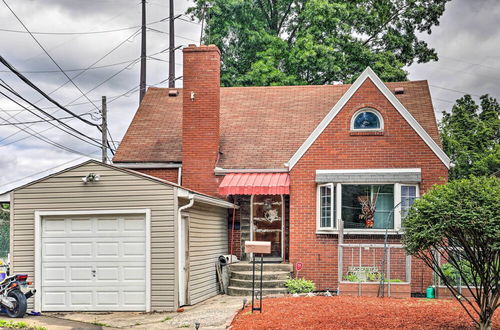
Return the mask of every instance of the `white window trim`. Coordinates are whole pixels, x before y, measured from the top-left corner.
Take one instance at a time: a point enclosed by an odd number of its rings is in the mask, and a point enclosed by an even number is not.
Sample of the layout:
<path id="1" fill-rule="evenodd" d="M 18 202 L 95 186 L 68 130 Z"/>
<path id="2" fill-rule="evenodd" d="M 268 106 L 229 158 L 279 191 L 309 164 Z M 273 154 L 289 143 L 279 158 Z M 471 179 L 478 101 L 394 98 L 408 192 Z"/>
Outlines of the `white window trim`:
<path id="1" fill-rule="evenodd" d="M 358 109 L 351 118 L 350 129 L 351 131 L 360 132 L 366 132 L 364 131 L 373 132 L 379 132 L 384 130 L 384 121 L 383 117 L 380 113 L 380 112 L 374 109 L 369 107 L 365 107 L 365 108 Z M 355 129 L 354 124 L 356 117 L 362 112 L 370 112 L 374 114 L 378 117 L 380 126 L 379 128 L 368 128 L 362 129 L 356 128 Z"/>
<path id="2" fill-rule="evenodd" d="M 322 184 L 317 185 L 316 204 L 316 224 L 317 232 L 331 232 L 337 228 L 337 217 L 335 212 L 335 207 L 337 203 L 336 195 L 333 183 L 328 183 Z M 324 186 L 330 187 L 331 191 L 331 203 L 330 201 L 331 209 L 331 226 L 327 227 L 321 227 L 321 187 L 326 187 Z M 334 216 L 335 213 L 335 218 Z"/>
<path id="3" fill-rule="evenodd" d="M 35 211 L 34 218 L 35 224 L 34 233 L 35 235 L 34 240 L 35 252 L 34 267 L 35 289 L 38 294 L 34 296 L 34 311 L 41 311 L 42 303 L 42 287 L 41 283 L 42 277 L 42 248 L 41 243 L 42 239 L 41 235 L 42 231 L 42 218 L 48 216 L 64 216 L 79 215 L 126 214 L 145 214 L 145 238 L 146 270 L 145 268 L 146 276 L 145 282 L 146 290 L 145 304 L 146 306 L 146 312 L 151 312 L 151 228 L 151 209 L 115 209 L 111 210 L 81 210 L 73 211 L 65 210 L 43 211 Z"/>
<path id="4" fill-rule="evenodd" d="M 394 185 L 394 205 L 396 205 L 393 215 L 394 217 L 394 229 L 388 229 L 387 232 L 392 235 L 396 235 L 403 234 L 402 226 L 401 207 L 401 186 L 412 186 L 416 187 L 416 198 L 420 197 L 419 184 L 411 183 L 368 183 L 333 183 L 321 184 L 317 186 L 317 193 L 316 200 L 317 204 L 316 209 L 316 234 L 338 234 L 340 230 L 338 230 L 341 219 L 341 211 L 342 199 L 341 201 L 342 193 L 342 185 Z M 335 207 L 337 211 L 335 214 L 335 227 L 327 228 L 320 228 L 320 217 L 321 213 L 320 206 L 320 187 L 327 185 L 336 185 L 335 194 Z M 349 234 L 362 235 L 384 234 L 387 229 L 364 229 L 344 228 L 343 233 L 349 235 Z"/>
<path id="5" fill-rule="evenodd" d="M 416 192 L 415 197 L 417 200 L 420 196 L 420 188 L 418 184 L 410 183 L 398 183 L 398 190 L 397 195 L 398 193 L 398 199 L 396 199 L 396 193 L 395 196 L 395 202 L 399 203 L 395 211 L 398 215 L 399 227 L 400 229 L 402 225 L 402 215 L 401 210 L 402 212 L 401 203 L 402 203 L 401 188 L 403 186 L 409 186 L 414 187 L 416 188 Z"/>

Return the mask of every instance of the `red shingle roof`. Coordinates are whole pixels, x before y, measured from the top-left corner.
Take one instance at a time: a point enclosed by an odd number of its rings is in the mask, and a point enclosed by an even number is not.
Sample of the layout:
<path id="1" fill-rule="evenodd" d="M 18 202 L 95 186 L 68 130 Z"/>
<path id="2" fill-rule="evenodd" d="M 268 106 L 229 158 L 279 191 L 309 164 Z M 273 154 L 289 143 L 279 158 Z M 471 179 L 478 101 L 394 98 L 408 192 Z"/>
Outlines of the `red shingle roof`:
<path id="1" fill-rule="evenodd" d="M 238 87 L 221 88 L 221 116 L 220 120 L 221 130 L 221 156 L 218 166 L 224 168 L 282 168 L 291 157 L 351 85 L 325 85 L 321 86 Z M 177 97 L 168 97 L 169 89 L 149 88 L 114 158 L 114 162 L 182 162 L 182 89 Z M 405 92 L 396 96 L 435 141 L 441 145 L 427 81 L 386 83 L 390 90 L 402 86 Z"/>

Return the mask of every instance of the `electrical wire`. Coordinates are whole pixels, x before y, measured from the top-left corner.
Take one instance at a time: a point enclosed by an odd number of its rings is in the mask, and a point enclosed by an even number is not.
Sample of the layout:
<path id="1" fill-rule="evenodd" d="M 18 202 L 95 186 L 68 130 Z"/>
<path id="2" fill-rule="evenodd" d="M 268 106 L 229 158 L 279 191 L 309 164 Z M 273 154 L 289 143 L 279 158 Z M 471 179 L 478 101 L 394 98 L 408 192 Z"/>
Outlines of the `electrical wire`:
<path id="1" fill-rule="evenodd" d="M 76 89 L 82 93 L 82 95 L 84 94 L 82 90 L 79 87 L 69 76 L 60 66 L 37 39 L 30 31 L 27 27 L 8 4 L 6 0 L 2 0 L 3 2 L 9 10 L 15 17 L 23 27 L 30 35 L 33 39 L 51 60 L 73 85 Z M 89 102 L 91 102 L 98 111 L 100 109 L 85 95 Z M 96 124 L 91 124 L 99 128 Z M 48 96 L 43 95 L 47 98 Z"/>
<path id="2" fill-rule="evenodd" d="M 28 176 L 18 179 L 8 182 L 0 186 L 0 188 L 5 187 L 11 184 L 19 182 L 40 174 L 47 172 L 68 164 L 84 158 L 89 157 L 93 159 L 97 159 L 94 157 L 85 155 L 84 157 L 79 157 L 63 163 L 48 169 L 38 172 L 32 174 Z"/>
<path id="3" fill-rule="evenodd" d="M 71 69 L 65 69 L 66 72 L 74 72 L 85 71 L 104 68 L 112 67 L 124 64 L 127 64 L 137 60 L 137 58 L 133 60 L 132 60 L 113 63 L 105 65 L 88 67 L 87 68 Z M 60 73 L 60 71 L 58 70 L 39 70 L 29 71 L 19 70 L 19 72 L 25 74 L 25 73 L 34 74 L 39 74 L 56 73 Z M 11 73 L 11 71 L 9 70 L 0 70 L 0 73 Z"/>
<path id="4" fill-rule="evenodd" d="M 80 120 L 85 123 L 92 126 L 99 127 L 98 125 L 78 116 L 77 114 L 67 109 L 54 100 L 34 84 L 30 80 L 20 73 L 8 62 L 0 55 L 0 62 L 4 65 L 10 70 L 15 73 L 15 75 L 28 85 L 39 93 L 52 103 L 54 104 L 64 111 Z M 42 109 L 37 109 L 40 110 Z"/>
<path id="5" fill-rule="evenodd" d="M 107 103 L 109 104 L 118 99 L 122 97 L 128 97 L 132 95 L 132 93 L 136 93 L 138 90 L 134 90 L 139 86 L 136 86 L 121 95 L 116 96 L 111 100 Z M 22 141 L 31 137 L 33 137 L 29 135 L 24 137 L 23 137 L 7 143 L 0 145 L 0 148 Z M 54 128 L 55 127 L 51 126 L 43 130 L 34 133 L 40 134 L 48 131 Z M 4 138 L 0 141 L 1 142 L 9 138 L 15 134 L 12 134 Z M 69 119 L 68 122 L 72 120 L 74 119 Z"/>
<path id="6" fill-rule="evenodd" d="M 0 124 L 0 126 L 12 126 L 32 124 L 39 123 L 45 123 L 49 121 L 59 120 L 63 120 L 73 118 L 72 116 L 67 116 L 69 117 L 62 117 L 55 119 L 48 119 L 31 121 L 23 122 L 19 122 L 4 124 Z"/>
<path id="7" fill-rule="evenodd" d="M 79 154 L 84 156 L 88 156 L 88 155 L 71 148 L 63 145 L 37 133 L 38 132 L 31 132 L 27 130 L 30 128 L 17 127 L 21 130 L 27 134 L 40 140 L 48 144 L 56 147 L 67 152 L 72 153 Z M 0 117 L 0 119 L 1 119 L 8 123 L 12 123 L 10 121 L 4 118 Z"/>
<path id="8" fill-rule="evenodd" d="M 430 85 L 428 86 L 440 89 L 454 92 L 462 94 L 468 94 L 472 96 L 482 97 L 481 96 L 481 95 L 470 93 L 454 89 L 450 88 L 444 87 L 434 85 Z"/>
<path id="9" fill-rule="evenodd" d="M 87 141 L 79 136 L 82 136 L 90 140 L 90 141 L 97 142 L 97 140 L 81 132 L 69 125 L 64 122 L 57 119 L 57 118 L 41 109 L 37 109 L 37 106 L 27 100 L 19 94 L 11 89 L 5 86 L 4 84 L 0 83 L 0 87 L 2 87 L 10 92 L 19 98 L 44 114 L 53 120 L 57 121 L 60 124 L 70 130 L 76 133 L 75 134 L 60 127 L 51 122 L 47 122 L 54 126 L 66 133 L 71 135 L 81 140 L 90 144 L 94 144 Z M 0 91 L 0 94 L 16 104 L 24 108 L 37 117 L 43 120 L 43 119 L 47 119 L 39 115 L 34 111 L 26 107 L 8 95 Z"/>
<path id="10" fill-rule="evenodd" d="M 85 35 L 102 34 L 116 32 L 123 31 L 140 28 L 142 26 L 133 26 L 122 28 L 113 29 L 97 31 L 75 32 L 47 32 L 35 31 L 31 31 L 32 34 L 37 35 Z M 25 34 L 30 33 L 26 31 L 10 29 L 0 28 L 0 31 L 4 32 L 17 33 L 21 33 Z M 153 25 L 164 21 L 166 19 L 163 19 L 148 23 L 147 22 L 146 26 Z"/>

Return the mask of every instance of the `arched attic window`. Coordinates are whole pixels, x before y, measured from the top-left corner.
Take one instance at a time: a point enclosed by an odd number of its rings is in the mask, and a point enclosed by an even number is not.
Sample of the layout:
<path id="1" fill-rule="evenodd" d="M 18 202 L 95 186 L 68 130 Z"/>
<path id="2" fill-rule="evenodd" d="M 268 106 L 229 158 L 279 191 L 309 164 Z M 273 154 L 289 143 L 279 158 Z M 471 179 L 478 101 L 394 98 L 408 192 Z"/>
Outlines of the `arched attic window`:
<path id="1" fill-rule="evenodd" d="M 358 131 L 364 131 L 368 130 L 368 131 L 372 130 L 380 131 L 384 129 L 384 124 L 383 119 L 381 115 L 377 110 L 369 108 L 364 108 L 357 111 L 353 116 L 351 120 L 351 130 Z"/>

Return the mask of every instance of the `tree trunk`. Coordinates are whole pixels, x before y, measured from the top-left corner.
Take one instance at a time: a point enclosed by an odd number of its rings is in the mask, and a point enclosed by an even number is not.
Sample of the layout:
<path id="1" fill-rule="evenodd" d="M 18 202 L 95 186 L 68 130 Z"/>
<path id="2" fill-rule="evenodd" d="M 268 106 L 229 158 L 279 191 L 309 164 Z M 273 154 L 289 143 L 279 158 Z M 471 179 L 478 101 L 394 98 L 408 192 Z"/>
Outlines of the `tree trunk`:
<path id="1" fill-rule="evenodd" d="M 493 314 L 491 313 L 486 313 L 488 314 L 482 317 L 481 316 L 479 327 L 480 330 L 491 330 L 492 328 L 492 320 Z"/>

